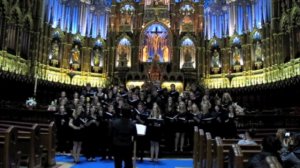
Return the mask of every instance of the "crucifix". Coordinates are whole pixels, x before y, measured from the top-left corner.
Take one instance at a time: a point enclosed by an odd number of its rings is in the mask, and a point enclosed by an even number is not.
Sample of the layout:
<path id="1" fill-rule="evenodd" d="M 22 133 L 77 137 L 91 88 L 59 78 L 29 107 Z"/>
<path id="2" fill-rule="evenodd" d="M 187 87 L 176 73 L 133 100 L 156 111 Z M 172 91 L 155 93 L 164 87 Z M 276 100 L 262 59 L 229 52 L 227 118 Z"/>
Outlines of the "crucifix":
<path id="1" fill-rule="evenodd" d="M 159 44 L 161 40 L 161 38 L 159 34 L 162 34 L 163 32 L 164 31 L 159 31 L 157 26 L 156 28 L 155 26 L 155 31 L 153 31 L 147 32 L 153 34 L 152 37 L 150 36 L 152 35 L 148 36 L 149 37 L 151 37 L 151 40 L 150 38 L 150 43 L 151 43 L 154 50 L 154 55 L 157 55 L 158 47 L 159 49 Z"/>

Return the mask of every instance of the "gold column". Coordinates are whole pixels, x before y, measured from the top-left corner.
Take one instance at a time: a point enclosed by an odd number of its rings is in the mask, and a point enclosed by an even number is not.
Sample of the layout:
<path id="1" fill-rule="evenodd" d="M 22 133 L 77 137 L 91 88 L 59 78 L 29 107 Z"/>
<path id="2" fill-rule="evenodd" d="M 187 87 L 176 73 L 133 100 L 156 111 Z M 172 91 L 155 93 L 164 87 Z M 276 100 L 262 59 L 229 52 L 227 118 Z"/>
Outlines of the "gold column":
<path id="1" fill-rule="evenodd" d="M 91 71 L 90 66 L 91 68 L 90 64 L 91 60 L 90 62 L 91 59 L 90 48 L 86 46 L 83 46 L 81 49 L 81 53 L 80 57 L 81 57 L 80 67 L 81 71 L 89 72 Z"/>
<path id="2" fill-rule="evenodd" d="M 62 52 L 61 50 L 62 54 L 62 59 L 61 66 L 59 67 L 63 68 L 68 69 L 70 68 L 70 62 L 69 64 L 70 59 L 70 55 L 71 47 L 72 45 L 65 42 L 62 42 Z"/>
<path id="3" fill-rule="evenodd" d="M 251 46 L 253 45 L 249 44 L 246 44 L 242 46 L 242 51 L 244 56 L 243 60 L 244 62 L 243 71 L 247 71 L 252 69 L 252 65 L 251 52 Z"/>

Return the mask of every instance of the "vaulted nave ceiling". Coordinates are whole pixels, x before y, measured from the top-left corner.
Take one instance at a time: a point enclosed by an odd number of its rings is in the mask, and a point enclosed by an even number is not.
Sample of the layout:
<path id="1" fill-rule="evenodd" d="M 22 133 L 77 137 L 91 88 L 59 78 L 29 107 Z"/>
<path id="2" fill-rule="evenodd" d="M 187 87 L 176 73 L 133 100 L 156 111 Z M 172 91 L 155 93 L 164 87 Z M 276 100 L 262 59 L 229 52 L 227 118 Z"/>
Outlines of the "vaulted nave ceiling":
<path id="1" fill-rule="evenodd" d="M 237 34 L 242 34 L 246 32 L 250 32 L 255 28 L 261 28 L 264 22 L 269 22 L 271 17 L 271 0 L 205 0 L 204 5 L 205 24 L 204 30 L 205 35 L 209 40 L 215 36 L 220 38 L 233 35 L 236 31 Z M 87 36 L 95 38 L 100 36 L 105 39 L 107 34 L 111 5 L 113 0 L 47 0 L 45 4 L 46 11 L 45 18 L 51 24 L 54 29 L 58 27 L 62 30 L 74 34 L 79 33 L 83 36 Z M 202 0 L 183 0 L 183 1 L 199 3 L 199 1 L 203 2 Z M 180 0 L 174 0 L 179 4 Z M 116 0 L 117 4 L 121 0 Z M 134 1 L 138 2 L 141 0 L 136 0 Z M 131 3 L 131 0 L 127 1 Z"/>

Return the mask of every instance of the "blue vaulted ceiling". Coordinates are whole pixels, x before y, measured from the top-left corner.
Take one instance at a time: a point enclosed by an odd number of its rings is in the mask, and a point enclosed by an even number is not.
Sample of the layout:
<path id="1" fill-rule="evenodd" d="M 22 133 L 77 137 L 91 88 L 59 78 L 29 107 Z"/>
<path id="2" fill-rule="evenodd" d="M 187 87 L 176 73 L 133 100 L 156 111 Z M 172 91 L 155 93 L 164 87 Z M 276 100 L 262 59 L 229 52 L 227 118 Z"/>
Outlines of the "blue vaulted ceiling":
<path id="1" fill-rule="evenodd" d="M 230 36 L 236 31 L 239 35 L 248 31 L 252 31 L 256 27 L 261 29 L 263 22 L 270 22 L 271 18 L 271 0 L 204 0 L 205 25 L 205 34 L 208 39 L 212 38 L 215 34 L 216 37 Z M 96 38 L 94 37 L 100 36 L 105 39 L 107 34 L 108 28 L 110 8 L 112 0 L 46 0 L 44 6 L 45 10 L 45 19 L 55 28 L 59 27 L 62 30 L 73 34 L 80 33 L 81 35 Z M 177 3 L 183 0 L 175 0 Z M 199 0 L 194 0 L 195 2 L 199 2 Z"/>

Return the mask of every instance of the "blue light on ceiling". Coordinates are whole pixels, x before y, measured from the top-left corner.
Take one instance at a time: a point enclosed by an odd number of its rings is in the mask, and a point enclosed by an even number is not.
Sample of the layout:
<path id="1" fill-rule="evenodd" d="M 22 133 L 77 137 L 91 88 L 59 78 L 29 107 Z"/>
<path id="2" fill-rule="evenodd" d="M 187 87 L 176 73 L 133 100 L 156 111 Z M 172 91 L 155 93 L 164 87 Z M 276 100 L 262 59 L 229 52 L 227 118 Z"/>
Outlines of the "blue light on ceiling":
<path id="1" fill-rule="evenodd" d="M 76 0 L 63 0 L 65 1 L 57 0 L 49 0 L 45 2 L 44 0 L 45 4 L 47 20 L 51 25 L 54 29 L 58 27 L 62 30 L 74 34 L 79 33 L 83 36 L 90 36 L 96 38 L 99 34 L 102 38 L 106 39 L 108 23 L 109 14 L 107 10 L 112 2 L 104 0 L 99 1 L 95 1 L 94 10 L 90 4 L 83 4 L 83 2 Z"/>

